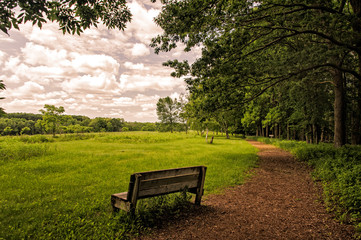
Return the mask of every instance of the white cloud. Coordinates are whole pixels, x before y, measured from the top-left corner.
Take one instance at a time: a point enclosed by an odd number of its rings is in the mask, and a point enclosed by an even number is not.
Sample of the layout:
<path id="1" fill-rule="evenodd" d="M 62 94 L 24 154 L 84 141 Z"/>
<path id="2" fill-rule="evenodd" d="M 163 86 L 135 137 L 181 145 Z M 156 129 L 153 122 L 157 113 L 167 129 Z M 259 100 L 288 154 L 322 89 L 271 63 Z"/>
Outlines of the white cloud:
<path id="1" fill-rule="evenodd" d="M 69 99 L 65 99 L 64 102 L 69 104 L 77 102 L 76 101 L 76 99 L 72 98 L 67 98 Z"/>
<path id="2" fill-rule="evenodd" d="M 150 53 L 150 51 L 148 47 L 141 43 L 136 43 L 131 50 L 131 55 L 136 57 L 149 55 Z"/>
<path id="3" fill-rule="evenodd" d="M 21 49 L 21 50 L 23 54 L 24 62 L 30 65 L 36 65 L 55 66 L 62 65 L 61 62 L 66 61 L 67 55 L 67 51 L 63 49 L 61 50 L 52 50 L 48 48 L 41 45 L 38 45 L 31 42 L 27 42 L 25 47 Z"/>
<path id="4" fill-rule="evenodd" d="M 147 104 L 142 104 L 141 106 L 143 111 L 153 110 L 157 107 L 156 106 L 154 103 L 151 103 Z"/>
<path id="5" fill-rule="evenodd" d="M 136 101 L 139 102 L 157 102 L 160 97 L 159 95 L 148 96 L 143 94 L 137 94 L 135 98 Z"/>
<path id="6" fill-rule="evenodd" d="M 35 94 L 33 95 L 34 99 L 41 100 L 46 100 L 55 98 L 58 99 L 63 99 L 68 97 L 68 94 L 66 92 L 62 91 L 53 91 L 55 92 L 50 92 L 38 94 Z"/>
<path id="7" fill-rule="evenodd" d="M 4 71 L 5 70 L 11 70 L 13 69 L 21 63 L 20 59 L 17 55 L 17 57 L 11 56 L 5 63 Z"/>
<path id="8" fill-rule="evenodd" d="M 132 119 L 129 121 L 135 121 L 140 119 L 140 121 L 147 121 L 147 119 L 153 119 L 153 121 L 156 121 L 157 117 L 156 112 L 154 111 L 140 111 L 142 112 L 137 112 L 134 114 L 129 115 L 131 116 L 127 116 L 126 115 L 127 119 Z"/>
<path id="9" fill-rule="evenodd" d="M 111 102 L 106 104 L 103 104 L 103 106 L 112 107 L 124 107 L 135 106 L 136 104 L 134 100 L 132 98 L 128 97 L 119 97 L 117 98 L 113 98 Z"/>
<path id="10" fill-rule="evenodd" d="M 8 89 L 9 95 L 9 96 L 14 97 L 22 97 L 24 98 L 33 97 L 34 94 L 39 93 L 43 93 L 45 88 L 37 83 L 28 81 L 29 82 L 25 82 L 24 85 L 21 86 L 15 89 Z"/>
<path id="11" fill-rule="evenodd" d="M 8 36 L 5 36 L 5 35 L 1 33 L 0 36 L 0 42 L 12 43 L 16 41 Z"/>
<path id="12" fill-rule="evenodd" d="M 97 76 L 85 75 L 74 78 L 64 81 L 61 85 L 64 91 L 72 93 L 79 93 L 83 92 L 88 93 L 98 93 L 106 91 L 115 90 L 119 88 L 119 84 L 116 81 L 115 75 L 110 74 L 102 72 Z"/>
<path id="13" fill-rule="evenodd" d="M 178 78 L 160 76 L 148 74 L 144 75 L 134 74 L 135 75 L 130 75 L 122 74 L 120 77 L 120 86 L 123 92 L 126 91 L 136 91 L 140 92 L 151 89 L 164 91 L 165 90 L 171 91 L 175 88 L 184 87 L 184 83 L 182 79 L 176 79 Z"/>
<path id="14" fill-rule="evenodd" d="M 153 19 L 158 15 L 160 11 L 154 7 L 159 7 L 159 5 L 151 5 L 152 8 L 148 10 L 141 1 L 134 0 L 128 5 L 131 11 L 134 16 L 131 23 L 127 27 L 126 32 L 128 31 L 132 32 L 133 36 L 137 40 L 149 46 L 151 39 L 162 32 L 162 29 L 154 23 Z"/>
<path id="15" fill-rule="evenodd" d="M 0 66 L 3 65 L 4 61 L 5 63 L 6 53 L 5 52 L 1 51 L 0 52 Z"/>
<path id="16" fill-rule="evenodd" d="M 176 92 L 173 92 L 170 96 L 170 98 L 175 99 L 175 97 L 178 101 L 179 100 L 180 94 Z"/>
<path id="17" fill-rule="evenodd" d="M 139 63 L 135 64 L 131 62 L 125 62 L 124 64 L 125 68 L 133 70 L 149 70 L 149 67 L 145 67 L 143 63 Z"/>
<path id="18" fill-rule="evenodd" d="M 117 73 L 120 65 L 113 57 L 102 54 L 100 55 L 86 55 L 73 52 L 73 53 L 70 54 L 71 58 L 72 58 L 71 63 L 72 68 L 78 72 L 94 72 L 92 73 L 99 72 L 113 73 L 115 74 Z"/>

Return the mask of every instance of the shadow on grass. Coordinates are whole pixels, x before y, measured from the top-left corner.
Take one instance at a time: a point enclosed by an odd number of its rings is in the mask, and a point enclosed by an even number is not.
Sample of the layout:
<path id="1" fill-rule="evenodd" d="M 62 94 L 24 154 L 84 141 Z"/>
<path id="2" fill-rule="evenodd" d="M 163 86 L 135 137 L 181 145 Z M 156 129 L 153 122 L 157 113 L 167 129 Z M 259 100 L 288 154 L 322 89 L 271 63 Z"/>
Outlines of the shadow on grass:
<path id="1" fill-rule="evenodd" d="M 184 220 L 200 214 L 204 214 L 213 211 L 205 206 L 198 206 L 190 202 L 191 194 L 184 192 L 151 198 L 139 201 L 137 207 L 135 215 L 133 216 L 123 211 L 114 214 L 114 218 L 113 219 L 117 221 L 118 229 L 123 229 L 114 237 L 124 239 L 132 239 L 132 238 L 150 234 L 152 229 L 162 228 L 164 226 Z"/>

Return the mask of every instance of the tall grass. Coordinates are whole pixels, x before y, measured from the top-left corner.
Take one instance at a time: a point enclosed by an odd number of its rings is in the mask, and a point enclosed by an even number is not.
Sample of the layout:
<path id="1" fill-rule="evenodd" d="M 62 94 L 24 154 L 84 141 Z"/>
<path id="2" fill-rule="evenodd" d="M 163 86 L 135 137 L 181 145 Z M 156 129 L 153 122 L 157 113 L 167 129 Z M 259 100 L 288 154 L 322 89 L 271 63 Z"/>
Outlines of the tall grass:
<path id="1" fill-rule="evenodd" d="M 206 144 L 204 139 L 196 135 L 177 133 L 152 133 L 148 132 L 130 133 L 112 134 L 94 134 L 84 138 L 59 136 L 43 143 L 35 142 L 30 139 L 25 141 L 20 138 L 0 138 L 0 145 L 10 141 L 21 148 L 23 152 L 28 152 L 27 148 L 37 147 L 49 149 L 41 154 L 28 155 L 25 161 L 16 155 L 12 155 L 9 160 L 1 162 L 0 175 L 0 239 L 104 239 L 125 238 L 135 235 L 148 226 L 142 218 L 131 219 L 124 213 L 113 214 L 110 203 L 110 194 L 127 191 L 130 174 L 137 172 L 200 165 L 207 165 L 205 188 L 205 194 L 221 192 L 225 187 L 244 182 L 248 170 L 256 164 L 257 158 L 255 149 L 242 139 L 235 139 L 215 138 L 214 144 Z M 147 215 L 144 211 L 141 216 Z"/>
<path id="2" fill-rule="evenodd" d="M 30 159 L 34 157 L 44 156 L 52 153 L 53 152 L 49 145 L 47 144 L 38 144 L 40 143 L 32 144 L 22 144 L 24 143 L 18 141 L 13 138 L 8 138 L 6 139 L 2 139 L 2 141 L 0 141 L 0 165 L 5 162 L 14 160 L 17 161 L 22 161 Z"/>

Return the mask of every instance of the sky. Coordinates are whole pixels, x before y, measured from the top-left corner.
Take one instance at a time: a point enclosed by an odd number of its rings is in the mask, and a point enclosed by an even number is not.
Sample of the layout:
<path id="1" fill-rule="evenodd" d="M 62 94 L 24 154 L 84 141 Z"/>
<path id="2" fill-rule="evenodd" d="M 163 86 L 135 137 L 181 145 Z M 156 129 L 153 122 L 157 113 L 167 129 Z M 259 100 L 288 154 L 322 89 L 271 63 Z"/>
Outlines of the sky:
<path id="1" fill-rule="evenodd" d="M 154 54 L 154 50 L 149 45 L 152 38 L 162 33 L 162 29 L 155 24 L 153 20 L 159 13 L 161 7 L 160 3 L 153 4 L 148 0 L 131 0 L 128 4 L 133 16 L 125 31 L 115 30 L 109 30 L 100 24 L 97 28 L 86 29 L 80 36 L 76 35 L 63 34 L 56 23 L 48 23 L 40 29 L 30 23 L 21 25 L 20 30 L 11 30 L 8 35 L 0 32 L 0 79 L 4 80 L 7 89 L 0 92 L 0 97 L 5 97 L 0 103 L 0 107 L 4 108 L 7 113 L 18 112 L 37 113 L 47 104 L 65 107 L 65 114 L 74 115 L 84 115 L 92 118 L 99 117 L 123 118 L 127 121 L 150 122 L 157 122 L 156 105 L 159 98 L 169 96 L 176 99 L 181 94 L 186 92 L 186 87 L 183 79 L 170 77 L 172 69 L 161 65 L 169 59 L 176 59 L 194 61 L 200 50 L 186 53 L 180 47 L 168 53 Z"/>

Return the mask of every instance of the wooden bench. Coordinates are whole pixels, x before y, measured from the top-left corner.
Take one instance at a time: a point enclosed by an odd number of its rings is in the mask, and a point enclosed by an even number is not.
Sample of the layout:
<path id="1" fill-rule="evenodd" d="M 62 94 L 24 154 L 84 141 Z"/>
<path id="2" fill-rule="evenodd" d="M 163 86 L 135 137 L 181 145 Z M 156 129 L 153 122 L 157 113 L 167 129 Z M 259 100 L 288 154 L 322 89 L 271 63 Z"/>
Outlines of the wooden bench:
<path id="1" fill-rule="evenodd" d="M 134 173 L 130 177 L 128 192 L 119 193 L 111 195 L 111 202 L 114 211 L 118 211 L 120 209 L 134 213 L 138 199 L 148 198 L 161 195 L 178 192 L 186 190 L 191 193 L 196 194 L 195 201 L 195 205 L 200 205 L 202 196 L 204 191 L 203 189 L 206 171 L 206 166 L 194 166 L 196 167 L 191 167 L 172 169 Z"/>

